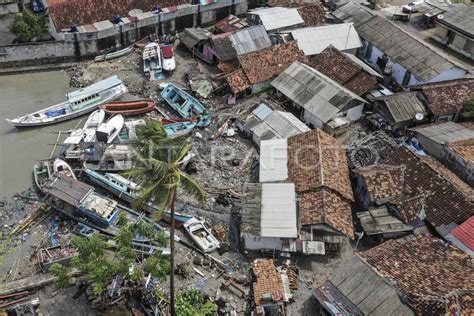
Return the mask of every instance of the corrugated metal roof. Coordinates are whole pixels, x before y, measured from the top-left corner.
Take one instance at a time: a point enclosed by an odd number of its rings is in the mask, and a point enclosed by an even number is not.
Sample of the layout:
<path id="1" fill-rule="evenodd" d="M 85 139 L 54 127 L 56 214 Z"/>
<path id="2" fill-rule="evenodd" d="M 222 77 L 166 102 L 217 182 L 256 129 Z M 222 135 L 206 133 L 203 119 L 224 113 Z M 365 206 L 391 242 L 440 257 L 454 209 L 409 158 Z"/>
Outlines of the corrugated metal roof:
<path id="1" fill-rule="evenodd" d="M 190 49 L 200 42 L 209 39 L 212 35 L 212 33 L 211 33 L 205 29 L 199 28 L 185 28 L 185 30 L 181 33 L 180 34 L 180 41 L 189 49 Z"/>
<path id="2" fill-rule="evenodd" d="M 293 238 L 297 237 L 297 225 L 296 202 L 296 198 L 295 187 L 293 183 L 262 183 L 262 191 L 261 226 L 261 237 L 280 237 Z"/>
<path id="3" fill-rule="evenodd" d="M 270 182 L 283 181 L 288 178 L 288 169 L 287 165 L 288 159 L 288 148 L 287 139 L 275 139 L 271 140 L 265 140 L 260 143 L 260 155 L 259 178 L 259 182 Z"/>
<path id="4" fill-rule="evenodd" d="M 77 90 L 71 92 L 67 95 L 70 102 L 74 102 L 81 99 L 85 96 L 103 91 L 119 85 L 123 83 L 116 75 L 114 75 L 103 80 L 81 89 Z"/>
<path id="5" fill-rule="evenodd" d="M 310 27 L 298 29 L 291 31 L 292 36 L 297 42 L 299 48 L 308 56 L 318 54 L 330 45 L 331 45 L 340 50 L 346 50 L 358 48 L 362 46 L 359 36 L 352 23 L 343 23 L 341 24 L 337 24 L 324 26 Z"/>
<path id="6" fill-rule="evenodd" d="M 260 25 L 256 25 L 251 27 L 236 31 L 230 37 L 230 38 L 237 53 L 237 55 L 241 55 L 264 49 L 270 47 L 272 44 L 270 38 L 269 38 L 264 26 Z"/>
<path id="7" fill-rule="evenodd" d="M 297 9 L 292 8 L 273 7 L 275 8 L 265 8 L 252 10 L 247 14 L 254 15 L 258 15 L 260 19 L 262 24 L 265 28 L 267 32 L 268 31 L 286 28 L 299 25 L 300 24 L 304 24 L 304 21 L 300 15 Z"/>
<path id="8" fill-rule="evenodd" d="M 414 129 L 416 133 L 420 134 L 429 139 L 439 144 L 445 144 L 458 141 L 467 139 L 474 138 L 474 131 L 467 128 L 459 124 L 452 122 L 447 122 L 445 123 L 430 125 L 426 127 L 422 127 Z"/>
<path id="9" fill-rule="evenodd" d="M 375 16 L 368 20 L 360 24 L 354 23 L 354 24 L 360 36 L 364 39 L 383 52 L 391 59 L 401 65 L 420 80 L 427 81 L 456 66 L 452 62 L 441 56 L 431 49 L 419 41 L 415 39 L 387 20 L 379 16 Z"/>
<path id="10" fill-rule="evenodd" d="M 407 121 L 414 120 L 416 114 L 421 113 L 425 117 L 428 113 L 424 105 L 418 97 L 416 92 L 403 92 L 397 93 L 391 95 L 379 97 L 375 100 L 384 102 L 388 110 L 396 123 L 401 122 Z"/>
<path id="11" fill-rule="evenodd" d="M 240 232 L 242 237 L 253 237 L 260 236 L 261 205 L 262 191 L 262 184 L 258 183 L 245 183 L 243 186 L 243 193 L 244 197 L 242 201 L 242 219 L 240 227 Z"/>
<path id="12" fill-rule="evenodd" d="M 287 97 L 325 123 L 349 103 L 353 100 L 358 100 L 365 103 L 363 99 L 326 76 L 312 68 L 299 62 L 295 62 L 275 79 L 271 83 L 273 86 Z"/>
<path id="13" fill-rule="evenodd" d="M 59 175 L 58 176 L 54 176 L 47 180 L 44 186 L 46 192 L 59 199 L 75 207 L 79 207 L 82 202 L 93 192 L 94 188 L 87 184 L 67 176 Z"/>
<path id="14" fill-rule="evenodd" d="M 262 120 L 264 120 L 274 111 L 264 103 L 261 103 L 256 109 L 251 112 L 258 118 Z"/>
<path id="15" fill-rule="evenodd" d="M 403 232 L 407 232 L 413 229 L 409 226 L 405 225 L 402 221 L 395 217 L 390 214 L 389 213 L 386 206 L 384 206 L 379 208 L 373 209 L 363 212 L 359 212 L 356 214 L 360 221 L 363 229 L 367 235 L 372 235 L 388 233 Z"/>
<path id="16" fill-rule="evenodd" d="M 376 15 L 369 11 L 358 4 L 352 2 L 348 2 L 348 3 L 342 6 L 331 14 L 342 21 L 346 22 L 354 22 L 357 27 L 357 23 L 362 23 Z"/>
<path id="17" fill-rule="evenodd" d="M 443 14 L 443 19 L 437 21 L 441 23 L 455 28 L 465 34 L 474 37 L 474 7 L 471 5 L 460 4 L 456 4 L 455 8 L 448 11 Z"/>

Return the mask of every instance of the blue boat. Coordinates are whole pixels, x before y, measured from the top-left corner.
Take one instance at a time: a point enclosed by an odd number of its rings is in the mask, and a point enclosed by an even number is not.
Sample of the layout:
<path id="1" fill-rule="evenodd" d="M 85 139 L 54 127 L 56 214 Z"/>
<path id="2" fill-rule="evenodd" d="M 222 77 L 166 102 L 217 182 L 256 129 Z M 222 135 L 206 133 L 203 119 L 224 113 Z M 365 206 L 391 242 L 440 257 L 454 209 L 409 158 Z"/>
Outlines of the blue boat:
<path id="1" fill-rule="evenodd" d="M 211 117 L 208 112 L 206 108 L 198 100 L 175 85 L 171 83 L 168 83 L 161 93 L 161 95 L 166 102 L 175 110 L 178 112 L 181 117 L 186 118 L 194 117 L 199 116 L 200 118 L 196 125 L 200 127 L 204 127 L 208 126 L 211 122 Z"/>
<path id="2" fill-rule="evenodd" d="M 193 122 L 175 122 L 177 123 L 172 123 L 164 125 L 165 130 L 168 136 L 171 137 L 176 137 L 180 136 L 185 135 L 191 132 L 192 130 L 197 124 Z"/>

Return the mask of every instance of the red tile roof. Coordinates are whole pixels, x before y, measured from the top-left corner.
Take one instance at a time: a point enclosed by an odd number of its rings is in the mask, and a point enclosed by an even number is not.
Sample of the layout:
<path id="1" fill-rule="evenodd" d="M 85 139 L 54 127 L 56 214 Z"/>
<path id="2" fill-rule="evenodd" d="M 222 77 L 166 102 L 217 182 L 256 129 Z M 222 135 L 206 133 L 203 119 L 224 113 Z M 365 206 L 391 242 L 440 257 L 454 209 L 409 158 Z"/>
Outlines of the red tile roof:
<path id="1" fill-rule="evenodd" d="M 262 295 L 266 294 L 270 294 L 272 296 L 272 300 L 276 302 L 283 301 L 283 297 L 284 293 L 282 280 L 280 274 L 277 270 L 272 260 L 268 259 L 257 259 L 253 264 L 253 271 L 256 280 L 253 284 L 254 300 L 256 305 L 261 305 L 265 303 L 262 299 Z"/>
<path id="2" fill-rule="evenodd" d="M 294 61 L 298 61 L 303 62 L 307 60 L 303 52 L 297 46 L 296 42 L 290 42 L 285 44 L 270 47 L 260 51 L 254 52 L 239 56 L 238 58 L 242 68 L 250 83 L 255 84 L 269 80 L 278 75 L 288 68 Z"/>
<path id="3" fill-rule="evenodd" d="M 298 5 L 291 6 L 296 7 L 302 18 L 304 22 L 305 26 L 309 27 L 310 26 L 319 26 L 324 24 L 326 20 L 326 14 L 324 8 L 321 4 L 317 3 L 310 4 L 306 4 L 302 6 Z"/>
<path id="4" fill-rule="evenodd" d="M 462 191 L 455 185 L 439 174 L 415 154 L 405 147 L 402 147 L 395 150 L 384 159 L 384 164 L 396 166 L 404 166 L 405 170 L 403 182 L 403 193 L 389 202 L 397 207 L 406 223 L 409 223 L 415 220 L 424 218 L 434 226 L 447 225 L 451 223 L 460 223 L 474 214 L 474 204 L 467 199 Z"/>
<path id="5" fill-rule="evenodd" d="M 230 15 L 225 18 L 219 21 L 214 25 L 216 29 L 220 31 L 221 33 L 225 33 L 235 31 L 243 28 L 247 26 L 249 26 L 248 25 L 245 19 L 239 18 L 233 15 Z"/>
<path id="6" fill-rule="evenodd" d="M 455 228 L 451 233 L 460 241 L 465 245 L 471 250 L 474 250 L 474 216 L 471 216 L 470 218 L 460 225 Z"/>
<path id="7" fill-rule="evenodd" d="M 396 197 L 403 193 L 403 188 L 404 170 L 403 166 L 393 166 L 380 164 L 353 170 L 353 172 L 360 175 L 363 181 L 368 193 L 370 201 L 381 205 L 383 202 Z"/>
<path id="8" fill-rule="evenodd" d="M 159 3 L 162 8 L 184 4 L 191 2 L 188 0 L 166 0 L 162 1 L 150 0 L 103 0 L 99 1 L 93 0 L 77 0 L 73 1 L 66 1 L 54 4 L 49 6 L 49 14 L 57 30 L 65 29 L 69 29 L 72 23 L 74 23 L 79 26 L 93 23 L 105 20 L 112 20 L 114 15 L 120 15 L 122 18 L 127 17 L 132 9 L 139 9 L 145 12 L 154 10 L 154 7 Z"/>
<path id="9" fill-rule="evenodd" d="M 449 144 L 448 146 L 455 152 L 460 156 L 467 161 L 472 164 L 474 164 L 474 138 L 472 139 L 468 139 L 455 142 Z"/>
<path id="10" fill-rule="evenodd" d="M 455 114 L 464 108 L 464 104 L 470 97 L 474 95 L 474 78 L 468 78 L 464 79 L 460 79 L 414 86 L 410 89 L 415 90 L 421 90 L 426 97 L 428 102 L 428 106 L 434 115 L 444 115 Z"/>
<path id="11" fill-rule="evenodd" d="M 454 247 L 447 244 L 441 240 L 428 235 L 405 239 L 390 240 L 370 250 L 359 255 L 382 276 L 388 278 L 406 298 L 407 303 L 420 315 L 440 315 L 452 308 L 454 303 L 461 315 L 468 315 L 469 311 L 473 311 L 474 270 L 470 256 Z"/>
<path id="12" fill-rule="evenodd" d="M 353 62 L 350 58 L 346 56 L 336 48 L 331 45 L 322 51 L 321 53 L 311 57 L 308 64 L 312 67 L 345 87 L 360 96 L 367 92 L 375 86 L 377 82 L 376 78 L 364 71 L 362 67 Z"/>
<path id="13" fill-rule="evenodd" d="M 235 94 L 239 93 L 244 91 L 251 86 L 249 81 L 242 68 L 231 73 L 226 76 L 226 80 L 232 91 Z"/>
<path id="14" fill-rule="evenodd" d="M 354 238 L 351 208 L 353 197 L 345 148 L 340 141 L 319 129 L 315 129 L 308 132 L 288 138 L 288 170 L 289 180 L 295 183 L 296 190 L 300 196 L 299 206 L 300 214 L 300 224 L 307 225 L 325 223 L 340 231 L 352 239 Z"/>

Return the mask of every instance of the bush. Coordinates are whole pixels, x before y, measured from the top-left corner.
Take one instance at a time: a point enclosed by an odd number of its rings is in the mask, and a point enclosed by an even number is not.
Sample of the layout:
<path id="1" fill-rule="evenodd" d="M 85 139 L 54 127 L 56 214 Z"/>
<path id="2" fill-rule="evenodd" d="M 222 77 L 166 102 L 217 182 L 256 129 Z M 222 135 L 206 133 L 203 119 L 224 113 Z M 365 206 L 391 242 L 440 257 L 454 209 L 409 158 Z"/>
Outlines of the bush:
<path id="1" fill-rule="evenodd" d="M 462 114 L 461 113 L 462 120 L 469 121 L 473 121 L 474 119 L 474 96 L 471 96 L 468 101 L 467 100 L 464 106 L 464 110 Z"/>
<path id="2" fill-rule="evenodd" d="M 25 10 L 24 12 L 16 14 L 13 22 L 10 27 L 10 31 L 16 35 L 21 42 L 26 42 L 30 41 L 34 38 L 43 35 L 47 33 L 47 28 L 43 16 L 36 16 L 31 13 Z"/>
<path id="3" fill-rule="evenodd" d="M 54 285 L 57 289 L 66 288 L 69 286 L 69 282 L 68 269 L 64 266 L 60 264 L 56 263 L 51 266 L 49 270 L 56 278 L 54 281 Z"/>

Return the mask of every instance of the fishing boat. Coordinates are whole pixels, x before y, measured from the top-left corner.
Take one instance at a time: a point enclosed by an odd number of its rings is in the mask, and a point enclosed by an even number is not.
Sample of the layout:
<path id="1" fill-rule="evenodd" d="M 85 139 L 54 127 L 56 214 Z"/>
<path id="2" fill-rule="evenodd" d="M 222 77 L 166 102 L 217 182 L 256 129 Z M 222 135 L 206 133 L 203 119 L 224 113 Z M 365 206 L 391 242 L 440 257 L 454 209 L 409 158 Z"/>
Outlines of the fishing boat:
<path id="1" fill-rule="evenodd" d="M 182 225 L 190 237 L 201 250 L 206 253 L 211 252 L 218 248 L 220 245 L 219 241 L 214 237 L 208 228 L 204 225 L 204 221 L 193 218 Z"/>
<path id="2" fill-rule="evenodd" d="M 91 113 L 85 123 L 83 129 L 96 129 L 104 122 L 105 116 L 105 111 L 101 109 L 97 109 L 97 110 Z"/>
<path id="3" fill-rule="evenodd" d="M 83 161 L 83 167 L 96 171 L 109 172 L 115 172 L 129 170 L 132 166 L 132 159 L 136 156 L 136 152 L 132 146 L 127 144 L 113 144 L 101 149 L 100 143 L 96 144 L 89 144 L 87 148 L 81 148 L 81 155 L 79 160 Z"/>
<path id="4" fill-rule="evenodd" d="M 106 61 L 108 60 L 117 58 L 128 55 L 129 54 L 133 51 L 133 49 L 132 45 L 121 50 L 114 52 L 112 52 L 96 56 L 94 59 L 95 62 L 99 62 Z"/>
<path id="5" fill-rule="evenodd" d="M 39 111 L 28 114 L 24 116 L 13 119 L 6 120 L 17 127 L 25 127 L 42 126 L 72 119 L 94 111 L 99 105 L 116 99 L 120 97 L 128 91 L 126 87 L 120 79 L 116 76 L 112 76 L 106 79 L 79 90 L 71 92 L 66 95 L 67 100 L 58 104 L 52 106 Z"/>
<path id="6" fill-rule="evenodd" d="M 190 133 L 196 125 L 196 123 L 188 121 L 189 122 L 179 122 L 167 124 L 163 125 L 168 136 L 171 137 L 176 137 L 186 135 Z"/>
<path id="7" fill-rule="evenodd" d="M 145 76 L 151 79 L 155 78 L 155 73 L 161 73 L 162 71 L 161 51 L 159 46 L 157 43 L 151 42 L 145 46 L 143 53 L 143 67 Z"/>
<path id="8" fill-rule="evenodd" d="M 171 72 L 175 70 L 176 66 L 176 62 L 174 57 L 173 46 L 171 45 L 163 45 L 162 47 L 161 45 L 162 62 L 163 70 L 167 72 Z"/>
<path id="9" fill-rule="evenodd" d="M 45 162 L 41 161 L 37 163 L 36 163 L 33 168 L 33 174 L 35 183 L 39 190 L 43 191 L 44 187 L 44 183 L 50 178 L 51 174 L 51 170 L 48 162 Z"/>
<path id="10" fill-rule="evenodd" d="M 147 122 L 143 119 L 137 119 L 139 120 L 126 121 L 124 127 L 121 131 L 118 136 L 119 142 L 123 143 L 132 141 L 132 140 L 136 139 L 136 127 L 140 125 L 143 125 Z"/>
<path id="11" fill-rule="evenodd" d="M 101 105 L 99 108 L 107 113 L 111 115 L 120 114 L 124 116 L 131 116 L 142 115 L 151 111 L 155 110 L 155 102 L 150 99 L 142 99 L 144 100 L 125 101 L 115 102 L 111 102 Z"/>
<path id="12" fill-rule="evenodd" d="M 109 144 L 113 142 L 118 135 L 122 129 L 125 123 L 123 115 L 115 115 L 109 119 L 106 123 L 102 123 L 97 129 L 96 134 L 97 140 L 100 142 L 105 142 Z"/>
<path id="13" fill-rule="evenodd" d="M 77 179 L 70 165 L 63 160 L 58 158 L 54 160 L 52 165 L 53 167 L 53 171 L 55 174 L 58 173 L 72 178 Z"/>
<path id="14" fill-rule="evenodd" d="M 95 129 L 87 128 L 89 129 L 79 129 L 72 131 L 70 135 L 63 141 L 63 144 L 70 145 L 76 145 L 80 143 L 81 142 L 94 142 L 96 137 L 96 133 Z"/>
<path id="15" fill-rule="evenodd" d="M 188 118 L 197 116 L 201 117 L 197 125 L 198 126 L 204 127 L 209 125 L 211 121 L 211 118 L 206 108 L 196 99 L 189 94 L 172 83 L 168 83 L 162 91 L 161 95 L 166 102 L 183 118 Z"/>

